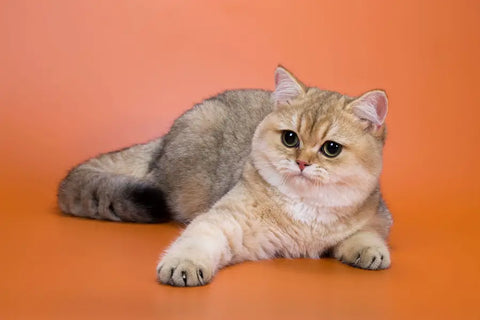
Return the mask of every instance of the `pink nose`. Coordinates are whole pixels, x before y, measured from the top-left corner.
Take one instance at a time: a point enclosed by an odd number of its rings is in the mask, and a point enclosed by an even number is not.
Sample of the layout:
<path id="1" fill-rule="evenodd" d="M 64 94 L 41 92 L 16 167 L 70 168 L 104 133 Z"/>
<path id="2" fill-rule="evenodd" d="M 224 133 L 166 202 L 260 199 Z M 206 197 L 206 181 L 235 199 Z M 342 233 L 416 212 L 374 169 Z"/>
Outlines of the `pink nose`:
<path id="1" fill-rule="evenodd" d="M 296 162 L 298 165 L 301 171 L 303 171 L 305 168 L 306 167 L 310 165 L 310 164 L 304 161 L 298 160 Z"/>

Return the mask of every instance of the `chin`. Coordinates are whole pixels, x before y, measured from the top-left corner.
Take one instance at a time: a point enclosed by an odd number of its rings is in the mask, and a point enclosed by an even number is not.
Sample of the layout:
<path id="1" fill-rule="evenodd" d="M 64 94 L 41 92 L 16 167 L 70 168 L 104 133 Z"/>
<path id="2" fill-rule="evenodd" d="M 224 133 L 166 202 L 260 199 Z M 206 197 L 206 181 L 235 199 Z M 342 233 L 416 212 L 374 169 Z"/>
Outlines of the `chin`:
<path id="1" fill-rule="evenodd" d="M 317 188 L 322 185 L 322 182 L 318 180 L 303 174 L 300 174 L 296 173 L 298 174 L 293 174 L 289 176 L 287 180 L 290 188 L 291 189 L 300 195 L 304 195 L 313 192 L 315 188 Z"/>
<path id="2" fill-rule="evenodd" d="M 312 186 L 316 186 L 323 185 L 324 183 L 322 180 L 302 173 L 292 173 L 290 176 L 291 179 L 294 179 L 296 183 L 308 184 Z"/>

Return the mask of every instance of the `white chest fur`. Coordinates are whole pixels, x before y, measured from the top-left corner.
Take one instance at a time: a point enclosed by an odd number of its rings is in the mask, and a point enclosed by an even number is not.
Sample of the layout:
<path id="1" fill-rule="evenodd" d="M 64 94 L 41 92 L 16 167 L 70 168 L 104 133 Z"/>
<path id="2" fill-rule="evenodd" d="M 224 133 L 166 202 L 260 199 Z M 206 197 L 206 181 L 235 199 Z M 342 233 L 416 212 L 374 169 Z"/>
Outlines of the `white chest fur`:
<path id="1" fill-rule="evenodd" d="M 306 202 L 301 199 L 296 199 L 289 202 L 286 208 L 287 213 L 295 220 L 309 225 L 319 223 L 323 225 L 331 225 L 335 223 L 338 219 L 338 217 L 334 210 L 324 207 Z"/>
<path id="2" fill-rule="evenodd" d="M 290 197 L 284 204 L 283 211 L 294 221 L 288 230 L 295 230 L 290 235 L 291 241 L 297 245 L 288 248 L 289 253 L 293 256 L 300 256 L 305 255 L 315 257 L 320 252 L 334 245 L 348 237 L 358 230 L 365 224 L 365 218 L 354 214 L 350 217 L 350 213 L 351 208 L 345 207 L 329 207 L 309 202 L 301 198 L 294 198 Z M 297 252 L 299 248 L 304 248 Z"/>

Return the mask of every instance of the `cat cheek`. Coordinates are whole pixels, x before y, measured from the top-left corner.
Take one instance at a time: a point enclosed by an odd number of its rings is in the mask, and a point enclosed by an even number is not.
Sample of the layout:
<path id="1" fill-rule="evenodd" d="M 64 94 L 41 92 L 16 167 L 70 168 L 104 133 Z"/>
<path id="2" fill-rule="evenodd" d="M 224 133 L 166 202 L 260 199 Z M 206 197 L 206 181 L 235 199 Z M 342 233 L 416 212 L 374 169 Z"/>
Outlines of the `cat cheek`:
<path id="1" fill-rule="evenodd" d="M 312 172 L 311 174 L 315 180 L 317 180 L 322 183 L 325 184 L 329 182 L 330 180 L 330 175 L 328 171 L 324 168 L 320 167 L 315 167 L 317 168 L 312 168 Z"/>
<path id="2" fill-rule="evenodd" d="M 366 168 L 360 165 L 354 165 L 347 167 L 336 175 L 336 181 L 346 183 L 353 185 L 359 185 L 367 183 L 372 175 L 369 172 Z"/>

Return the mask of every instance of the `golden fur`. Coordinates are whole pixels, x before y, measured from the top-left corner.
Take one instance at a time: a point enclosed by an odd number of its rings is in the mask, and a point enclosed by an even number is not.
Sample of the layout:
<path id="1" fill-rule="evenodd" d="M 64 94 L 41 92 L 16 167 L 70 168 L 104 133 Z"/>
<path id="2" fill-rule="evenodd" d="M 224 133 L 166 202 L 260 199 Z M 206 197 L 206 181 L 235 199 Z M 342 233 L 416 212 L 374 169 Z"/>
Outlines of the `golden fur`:
<path id="1" fill-rule="evenodd" d="M 385 135 L 386 96 L 379 90 L 372 91 L 357 99 L 314 88 L 307 88 L 282 67 L 277 70 L 276 90 L 274 94 L 274 109 L 258 126 L 253 137 L 251 154 L 247 161 L 239 182 L 208 211 L 197 216 L 163 256 L 157 268 L 158 278 L 163 283 L 180 286 L 193 286 L 207 284 L 219 268 L 246 260 L 269 259 L 277 256 L 318 258 L 329 249 L 338 260 L 359 267 L 369 269 L 385 269 L 391 264 L 386 240 L 391 222 L 390 215 L 382 201 L 378 182 L 382 167 L 382 152 Z M 318 151 L 326 141 L 335 141 L 343 146 L 341 153 L 332 159 Z M 294 131 L 300 139 L 299 147 L 289 148 L 282 143 L 281 135 L 284 130 Z M 302 161 L 309 164 L 305 169 L 300 170 L 296 161 Z"/>

